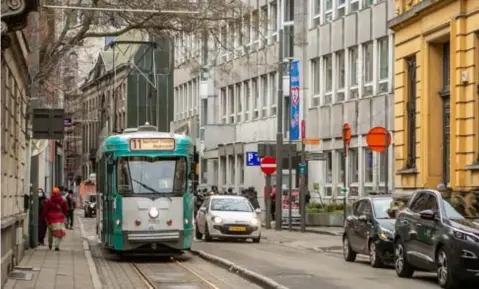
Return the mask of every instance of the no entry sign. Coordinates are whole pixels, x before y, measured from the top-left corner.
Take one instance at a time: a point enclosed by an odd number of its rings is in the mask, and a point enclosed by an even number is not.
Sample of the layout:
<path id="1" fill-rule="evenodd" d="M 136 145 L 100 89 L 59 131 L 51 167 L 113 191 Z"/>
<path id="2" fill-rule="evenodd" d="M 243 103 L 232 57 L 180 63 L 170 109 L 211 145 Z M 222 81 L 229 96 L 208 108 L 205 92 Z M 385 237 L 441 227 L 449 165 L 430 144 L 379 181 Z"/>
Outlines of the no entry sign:
<path id="1" fill-rule="evenodd" d="M 261 167 L 262 172 L 268 175 L 275 173 L 276 169 L 276 159 L 273 157 L 269 156 L 265 156 L 261 161 L 260 167 Z"/>

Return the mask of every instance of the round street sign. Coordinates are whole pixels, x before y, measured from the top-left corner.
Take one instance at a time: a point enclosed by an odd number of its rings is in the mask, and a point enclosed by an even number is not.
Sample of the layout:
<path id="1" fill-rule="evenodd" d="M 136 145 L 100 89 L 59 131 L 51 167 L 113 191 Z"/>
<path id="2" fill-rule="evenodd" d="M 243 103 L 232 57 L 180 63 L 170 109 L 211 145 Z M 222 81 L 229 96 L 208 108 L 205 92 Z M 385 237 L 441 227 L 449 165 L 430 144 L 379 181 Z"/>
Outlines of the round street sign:
<path id="1" fill-rule="evenodd" d="M 263 173 L 270 175 L 276 172 L 276 159 L 273 157 L 269 156 L 265 156 L 261 161 L 260 167 Z"/>

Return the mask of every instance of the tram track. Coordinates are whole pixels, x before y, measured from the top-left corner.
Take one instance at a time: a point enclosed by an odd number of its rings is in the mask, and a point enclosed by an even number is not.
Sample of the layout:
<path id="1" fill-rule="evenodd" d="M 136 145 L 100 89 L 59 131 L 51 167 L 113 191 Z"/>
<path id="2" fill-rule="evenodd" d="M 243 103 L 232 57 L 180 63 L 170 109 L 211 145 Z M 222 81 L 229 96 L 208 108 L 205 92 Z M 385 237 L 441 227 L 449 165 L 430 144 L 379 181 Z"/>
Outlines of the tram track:
<path id="1" fill-rule="evenodd" d="M 176 288 L 207 289 L 218 289 L 237 288 L 234 286 L 226 286 L 226 283 L 220 278 L 214 276 L 209 271 L 206 277 L 203 270 L 196 270 L 194 267 L 196 257 L 192 256 L 185 261 L 181 259 L 173 258 L 172 259 L 159 262 L 135 262 L 131 263 L 132 268 L 138 275 L 148 289 Z M 226 274 L 232 274 L 228 272 L 221 273 Z M 219 268 L 219 270 L 225 270 L 220 268 Z"/>

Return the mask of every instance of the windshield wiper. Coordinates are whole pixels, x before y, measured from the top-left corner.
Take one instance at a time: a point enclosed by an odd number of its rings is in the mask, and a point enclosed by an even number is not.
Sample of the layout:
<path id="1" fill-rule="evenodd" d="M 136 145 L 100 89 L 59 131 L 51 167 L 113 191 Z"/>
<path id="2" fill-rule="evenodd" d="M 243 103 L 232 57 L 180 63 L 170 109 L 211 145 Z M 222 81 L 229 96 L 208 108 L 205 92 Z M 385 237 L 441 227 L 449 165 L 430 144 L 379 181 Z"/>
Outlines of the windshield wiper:
<path id="1" fill-rule="evenodd" d="M 137 183 L 143 187 L 151 191 L 152 192 L 159 194 L 162 197 L 168 198 L 171 202 L 172 201 L 171 197 L 163 195 L 165 194 L 153 188 L 148 185 L 141 182 L 137 180 L 132 178 L 132 182 L 133 181 Z"/>

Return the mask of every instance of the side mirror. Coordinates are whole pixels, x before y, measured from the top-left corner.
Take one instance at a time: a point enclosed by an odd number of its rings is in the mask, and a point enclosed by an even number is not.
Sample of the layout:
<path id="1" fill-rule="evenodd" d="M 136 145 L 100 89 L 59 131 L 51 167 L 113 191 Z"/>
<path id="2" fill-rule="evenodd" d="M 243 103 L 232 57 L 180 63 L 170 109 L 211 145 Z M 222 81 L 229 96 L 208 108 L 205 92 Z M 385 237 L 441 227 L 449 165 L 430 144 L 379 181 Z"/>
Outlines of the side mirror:
<path id="1" fill-rule="evenodd" d="M 261 214 L 261 210 L 262 209 L 259 208 L 255 209 L 256 214 L 259 214 L 257 215 Z"/>
<path id="2" fill-rule="evenodd" d="M 362 215 L 358 217 L 358 220 L 361 221 L 365 222 L 369 221 L 369 217 L 365 215 Z"/>
<path id="3" fill-rule="evenodd" d="M 436 216 L 435 212 L 431 210 L 424 210 L 419 213 L 421 219 L 430 220 L 434 220 Z"/>

